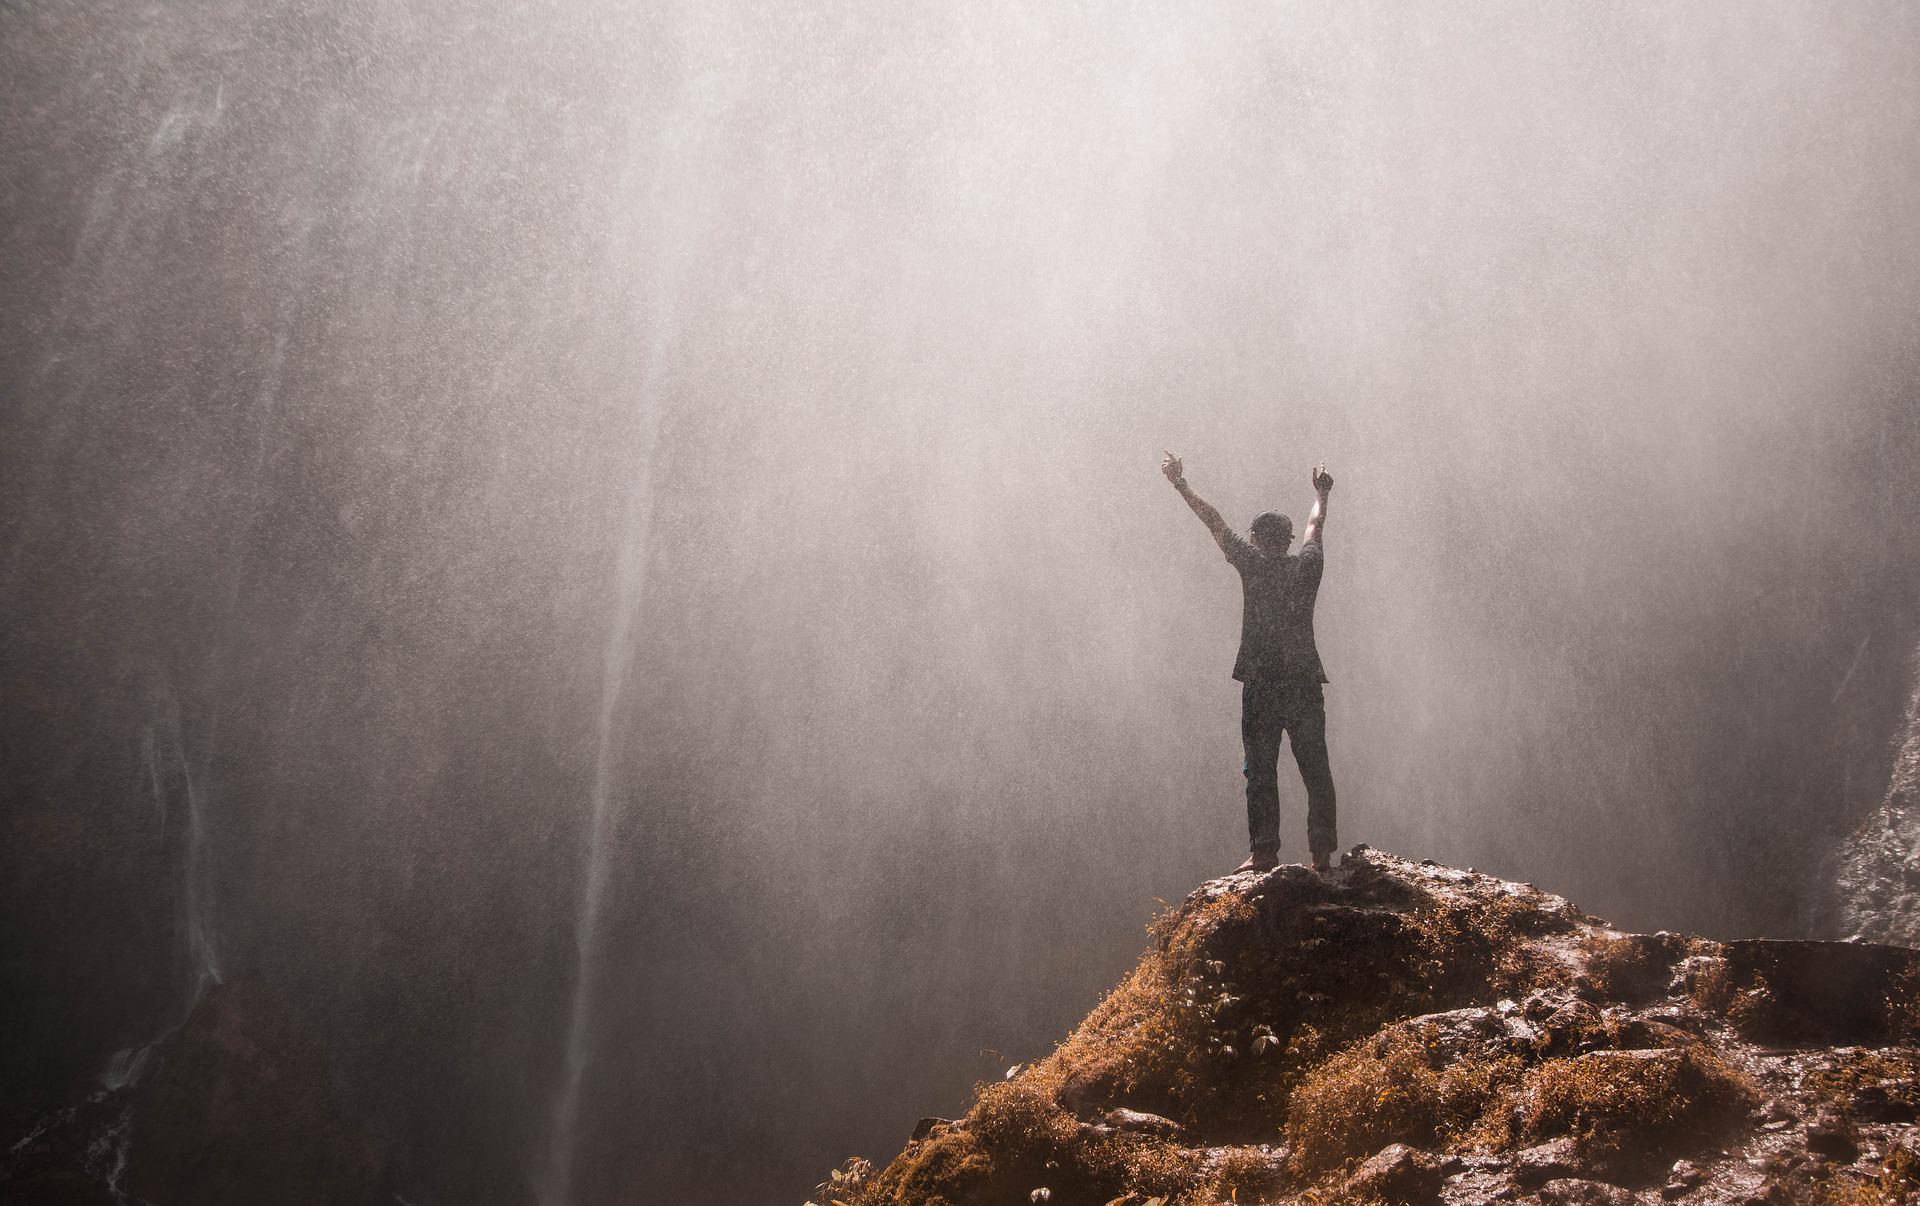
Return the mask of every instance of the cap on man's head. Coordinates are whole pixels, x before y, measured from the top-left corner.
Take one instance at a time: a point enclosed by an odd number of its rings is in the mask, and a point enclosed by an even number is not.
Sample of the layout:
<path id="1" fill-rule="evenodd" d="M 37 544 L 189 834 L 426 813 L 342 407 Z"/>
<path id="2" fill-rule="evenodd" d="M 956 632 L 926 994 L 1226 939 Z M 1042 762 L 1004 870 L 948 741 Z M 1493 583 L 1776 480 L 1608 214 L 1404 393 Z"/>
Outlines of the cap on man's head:
<path id="1" fill-rule="evenodd" d="M 1291 519 L 1282 513 L 1267 512 L 1259 515 L 1251 523 L 1250 530 L 1262 543 L 1283 548 L 1290 544 L 1293 533 L 1293 524 Z"/>

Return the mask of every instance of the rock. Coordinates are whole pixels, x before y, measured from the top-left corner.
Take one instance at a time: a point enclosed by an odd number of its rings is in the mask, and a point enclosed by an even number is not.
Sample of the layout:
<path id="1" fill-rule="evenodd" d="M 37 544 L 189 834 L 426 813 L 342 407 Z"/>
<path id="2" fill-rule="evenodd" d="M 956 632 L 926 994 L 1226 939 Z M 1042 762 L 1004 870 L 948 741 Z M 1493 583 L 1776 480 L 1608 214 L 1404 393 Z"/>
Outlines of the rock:
<path id="1" fill-rule="evenodd" d="M 1594 943 L 1587 952 L 1587 969 L 1599 989 L 1607 998 L 1635 1004 L 1644 1004 L 1666 995 L 1674 977 L 1673 967 L 1688 954 L 1684 938 L 1664 931 L 1653 935 L 1629 934 Z"/>
<path id="2" fill-rule="evenodd" d="M 1525 1188 L 1536 1188 L 1552 1180 L 1571 1177 L 1585 1170 L 1585 1165 L 1576 1152 L 1574 1142 L 1570 1137 L 1563 1137 L 1545 1143 L 1523 1149 L 1515 1154 L 1512 1161 L 1512 1172 L 1516 1182 Z"/>
<path id="3" fill-rule="evenodd" d="M 1634 1194 L 1623 1188 L 1598 1181 L 1575 1178 L 1564 1178 L 1550 1181 L 1540 1186 L 1536 1193 L 1537 1201 L 1550 1206 L 1635 1206 L 1637 1200 Z"/>
<path id="4" fill-rule="evenodd" d="M 1860 1149 L 1852 1128 L 1838 1115 L 1827 1113 L 1808 1125 L 1804 1131 L 1806 1149 L 1815 1155 L 1843 1164 L 1850 1164 L 1859 1157 Z"/>
<path id="5" fill-rule="evenodd" d="M 1693 1162 L 1683 1159 L 1675 1163 L 1665 1184 L 1660 1191 L 1663 1198 L 1669 1200 L 1680 1198 L 1701 1184 L 1704 1179 L 1704 1174 Z"/>
<path id="6" fill-rule="evenodd" d="M 1124 1108 L 1116 1108 L 1106 1112 L 1102 1117 L 1102 1122 L 1116 1131 L 1147 1135 L 1165 1139 L 1180 1139 L 1184 1130 L 1170 1119 L 1151 1113 Z"/>
<path id="7" fill-rule="evenodd" d="M 1901 1021 L 1887 1006 L 1900 985 L 1920 972 L 1920 951 L 1870 943 L 1767 939 L 1747 939 L 1724 943 L 1723 955 L 1735 989 L 1742 995 L 1736 1002 L 1734 1018 L 1743 1035 L 1751 1041 L 1794 1046 L 1879 1045 L 1898 1040 Z"/>
<path id="8" fill-rule="evenodd" d="M 65 1168 L 0 1183 L 0 1205 L 9 1206 L 116 1206 L 117 1198 L 95 1178 L 76 1168 Z"/>
<path id="9" fill-rule="evenodd" d="M 54 1113 L 8 1151 L 0 1168 L 0 1203 L 150 1202 L 226 1206 L 271 1202 L 288 1206 L 374 1206 L 393 1197 L 371 1139 L 345 1119 L 333 1101 L 326 1051 L 297 1022 L 284 998 L 257 979 L 241 978 L 211 987 L 181 1028 L 154 1045 L 139 1083 L 97 1092 L 80 1104 Z"/>
<path id="10" fill-rule="evenodd" d="M 1403 1144 L 1393 1144 L 1362 1163 L 1349 1178 L 1347 1191 L 1355 1197 L 1380 1199 L 1386 1202 L 1413 1206 L 1436 1201 L 1446 1174 L 1439 1158 Z"/>
<path id="11" fill-rule="evenodd" d="M 191 1202 L 205 1206 L 245 1206 L 268 1201 L 290 1206 L 345 1206 L 386 1201 L 381 1170 L 370 1140 L 343 1120 L 333 1101 L 325 1049 L 298 1024 L 284 998 L 256 979 L 239 979 L 212 987 L 182 1028 L 159 1047 L 159 1068 L 140 1089 L 147 1098 L 133 1127 L 127 1162 L 127 1189 L 132 1196 L 159 1203 Z"/>
<path id="12" fill-rule="evenodd" d="M 1284 866 L 1258 881 L 1209 880 L 1154 926 L 1155 941 L 1129 979 L 1027 1076 L 987 1087 L 963 1123 L 928 1125 L 926 1137 L 875 1178 L 882 1201 L 1003 1202 L 1045 1180 L 1058 1197 L 1107 1202 L 1138 1188 L 1126 1168 L 1151 1167 L 1168 1200 L 1294 1201 L 1330 1185 L 1348 1199 L 1468 1204 L 1522 1197 L 1554 1202 L 1816 1200 L 1828 1181 L 1866 1176 L 1911 1128 L 1920 1052 L 1909 1029 L 1919 1012 L 1920 952 L 1865 944 L 1622 936 L 1559 898 L 1498 880 L 1370 852 L 1329 876 Z M 1219 1057 L 1228 1044 L 1249 1053 L 1234 1062 Z"/>
<path id="13" fill-rule="evenodd" d="M 1903 738 L 1883 804 L 1866 818 L 1822 866 L 1822 900 L 1814 930 L 1831 936 L 1920 948 L 1920 682 L 1918 678 L 1905 715 Z"/>
<path id="14" fill-rule="evenodd" d="M 938 1128 L 954 1127 L 956 1123 L 952 1120 L 929 1115 L 918 1120 L 910 1136 L 910 1142 L 916 1142 L 926 1139 Z"/>
<path id="15" fill-rule="evenodd" d="M 1914 1123 L 1920 1116 L 1912 1096 L 1902 1095 L 1884 1084 L 1867 1084 L 1855 1090 L 1850 1101 L 1852 1112 L 1865 1120 L 1886 1123 Z"/>

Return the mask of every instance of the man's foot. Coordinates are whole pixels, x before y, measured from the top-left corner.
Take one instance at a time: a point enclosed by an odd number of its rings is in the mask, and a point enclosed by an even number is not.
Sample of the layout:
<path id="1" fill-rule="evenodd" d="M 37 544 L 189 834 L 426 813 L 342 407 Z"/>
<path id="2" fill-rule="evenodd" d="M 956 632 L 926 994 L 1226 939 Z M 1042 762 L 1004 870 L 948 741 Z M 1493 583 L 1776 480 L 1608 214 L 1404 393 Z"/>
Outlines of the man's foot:
<path id="1" fill-rule="evenodd" d="M 1277 850 L 1253 849 L 1242 864 L 1235 868 L 1233 874 L 1252 872 L 1263 872 L 1273 870 L 1278 864 Z"/>
<path id="2" fill-rule="evenodd" d="M 1330 854 L 1317 852 L 1312 855 L 1312 868 L 1317 871 L 1328 871 L 1332 868 Z"/>

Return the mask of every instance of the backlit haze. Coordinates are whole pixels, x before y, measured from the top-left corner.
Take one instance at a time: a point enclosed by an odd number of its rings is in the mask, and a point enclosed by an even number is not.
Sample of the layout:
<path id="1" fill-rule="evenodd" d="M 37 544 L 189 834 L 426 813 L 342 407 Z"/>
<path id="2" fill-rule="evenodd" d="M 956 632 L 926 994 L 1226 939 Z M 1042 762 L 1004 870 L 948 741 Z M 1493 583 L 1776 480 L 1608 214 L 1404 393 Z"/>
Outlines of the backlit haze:
<path id="1" fill-rule="evenodd" d="M 1622 924 L 1733 935 L 1796 933 L 1819 855 L 1880 797 L 1920 610 L 1920 8 L 1904 4 L 734 4 L 173 3 L 126 8 L 21 0 L 0 10 L 0 668 L 2 1083 L 17 1114 L 178 1021 L 209 978 L 256 972 L 326 1040 L 345 1102 L 393 1147 L 424 1202 L 793 1203 L 847 1153 L 890 1157 L 920 1115 L 960 1109 L 973 1082 L 1045 1051 L 1131 963 L 1147 916 L 1245 853 L 1236 686 L 1239 581 L 1156 468 L 1165 448 L 1236 529 L 1269 508 L 1305 519 L 1316 460 L 1335 474 L 1318 617 L 1342 838 L 1536 882 Z M 1282 755 L 1282 858 L 1304 857 L 1303 793 Z"/>

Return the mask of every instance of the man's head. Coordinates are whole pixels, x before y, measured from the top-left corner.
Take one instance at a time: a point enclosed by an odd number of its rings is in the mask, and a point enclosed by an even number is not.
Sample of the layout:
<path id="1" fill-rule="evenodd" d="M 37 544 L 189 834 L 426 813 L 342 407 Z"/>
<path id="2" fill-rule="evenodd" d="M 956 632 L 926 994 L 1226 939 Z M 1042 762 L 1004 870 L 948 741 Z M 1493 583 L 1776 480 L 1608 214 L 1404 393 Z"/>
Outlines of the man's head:
<path id="1" fill-rule="evenodd" d="M 1290 545 L 1293 533 L 1293 523 L 1287 515 L 1268 511 L 1256 517 L 1249 526 L 1253 544 L 1263 552 L 1284 553 Z"/>

